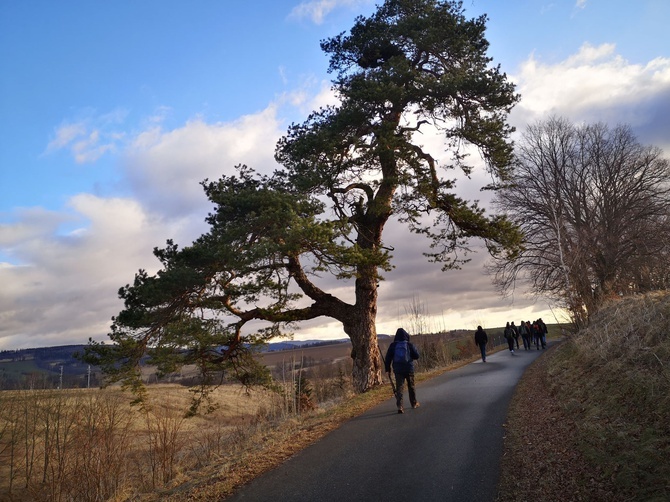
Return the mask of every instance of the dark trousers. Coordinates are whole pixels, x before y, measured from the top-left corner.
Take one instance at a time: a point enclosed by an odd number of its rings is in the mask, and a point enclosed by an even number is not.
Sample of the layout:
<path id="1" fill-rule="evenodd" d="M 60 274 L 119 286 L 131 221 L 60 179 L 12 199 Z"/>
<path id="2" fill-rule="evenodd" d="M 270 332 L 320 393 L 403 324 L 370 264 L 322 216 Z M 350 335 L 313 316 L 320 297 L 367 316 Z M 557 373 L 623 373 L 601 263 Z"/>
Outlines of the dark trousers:
<path id="1" fill-rule="evenodd" d="M 481 352 L 482 361 L 486 362 L 486 343 L 480 343 L 482 344 L 478 344 Z"/>
<path id="2" fill-rule="evenodd" d="M 531 344 L 530 337 L 527 335 L 522 335 L 522 336 L 524 347 L 527 351 L 528 350 L 531 348 Z"/>
<path id="3" fill-rule="evenodd" d="M 415 388 L 414 373 L 395 373 L 396 381 L 396 398 L 397 406 L 399 409 L 403 407 L 403 398 L 404 384 L 406 380 L 408 389 L 410 403 L 413 407 L 417 402 Z"/>

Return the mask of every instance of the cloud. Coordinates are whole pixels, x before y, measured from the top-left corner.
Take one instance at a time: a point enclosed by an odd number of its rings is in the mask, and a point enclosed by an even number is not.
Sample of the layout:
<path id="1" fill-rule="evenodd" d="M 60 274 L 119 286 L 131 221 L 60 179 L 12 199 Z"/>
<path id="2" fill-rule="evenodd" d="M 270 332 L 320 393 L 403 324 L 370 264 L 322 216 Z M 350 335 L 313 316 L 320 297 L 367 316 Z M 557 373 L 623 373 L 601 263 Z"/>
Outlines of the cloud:
<path id="1" fill-rule="evenodd" d="M 177 129 L 164 130 L 158 126 L 149 129 L 136 136 L 126 151 L 122 164 L 125 179 L 131 190 L 151 212 L 168 217 L 197 213 L 204 216 L 209 208 L 200 183 L 205 179 L 215 180 L 224 174 L 232 174 L 236 165 L 245 164 L 260 172 L 270 174 L 276 167 L 273 157 L 275 144 L 283 132 L 283 125 L 277 116 L 277 106 L 271 105 L 259 113 L 243 116 L 233 122 L 209 124 L 199 118 L 193 119 Z"/>
<path id="2" fill-rule="evenodd" d="M 0 284 L 0 349 L 85 342 L 91 336 L 98 340 L 106 339 L 111 317 L 123 307 L 116 294 L 119 287 L 131 281 L 139 267 L 153 273 L 159 265 L 151 251 L 171 237 L 182 247 L 207 230 L 203 221 L 209 207 L 199 183 L 205 178 L 216 179 L 241 162 L 267 174 L 276 167 L 273 158 L 275 142 L 285 131 L 288 114 L 305 117 L 304 110 L 336 102 L 328 85 L 316 81 L 283 96 L 260 111 L 227 123 L 209 123 L 198 116 L 170 130 L 163 125 L 167 107 L 145 122 L 145 128 L 132 134 L 118 129 L 124 124 L 124 111 L 97 116 L 93 112 L 80 119 L 67 121 L 56 129 L 47 152 L 66 150 L 79 159 L 94 159 L 98 148 L 111 144 L 117 169 L 124 197 L 103 197 L 88 193 L 72 194 L 61 212 L 29 207 L 14 211 L 0 226 Z M 530 55 L 513 77 L 523 98 L 510 119 L 519 128 L 554 113 L 573 120 L 629 123 L 642 139 L 664 147 L 670 135 L 670 59 L 658 58 L 643 64 L 631 64 L 617 54 L 614 44 L 597 46 L 585 45 L 573 56 L 553 64 L 543 62 L 539 55 Z M 482 270 L 487 254 L 483 251 L 471 255 L 472 261 L 461 270 L 441 273 L 439 264 L 428 263 L 423 254 L 429 243 L 395 223 L 386 226 L 385 244 L 394 248 L 394 268 L 380 285 L 378 331 L 389 333 L 406 320 L 405 309 L 414 296 L 425 305 L 433 328 L 473 328 L 478 324 L 496 326 L 507 320 L 552 317 L 544 302 L 519 292 L 513 299 L 501 299 Z M 343 337 L 340 325 L 323 317 L 300 325 L 299 337 Z M 481 198 L 486 203 L 486 195 L 475 191 L 487 177 L 483 170 L 476 170 L 471 183 L 459 181 L 459 193 L 470 199 Z M 323 285 L 350 300 L 352 291 L 346 285 L 324 277 Z M 426 138 L 425 145 L 433 151 L 441 149 L 439 141 Z"/>
<path id="3" fill-rule="evenodd" d="M 577 122 L 603 122 L 611 124 L 628 124 L 639 133 L 641 140 L 654 142 L 663 148 L 670 146 L 668 117 L 670 89 L 670 58 L 656 58 L 644 64 L 632 64 L 616 53 L 616 46 L 612 44 L 592 45 L 584 43 L 577 53 L 555 64 L 547 64 L 532 55 L 521 64 L 519 72 L 512 77 L 522 97 L 521 103 L 513 111 L 512 119 L 518 127 L 555 114 Z"/>
<path id="4" fill-rule="evenodd" d="M 39 238 L 40 236 L 66 222 L 70 219 L 67 215 L 53 211 L 48 211 L 41 208 L 22 208 L 15 211 L 15 222 L 0 224 L 0 248 L 4 250 L 6 254 L 10 256 L 20 254 L 15 251 L 24 242 Z"/>
<path id="5" fill-rule="evenodd" d="M 312 78 L 308 78 L 303 81 L 302 86 L 290 92 L 285 93 L 281 98 L 280 102 L 289 105 L 296 110 L 298 116 L 297 121 L 301 121 L 313 111 L 330 106 L 336 106 L 340 104 L 340 101 L 333 89 L 332 83 L 328 81 L 318 81 Z"/>
<path id="6" fill-rule="evenodd" d="M 53 136 L 47 146 L 45 154 L 52 154 L 61 150 L 68 150 L 78 164 L 92 163 L 98 160 L 106 153 L 115 151 L 124 137 L 123 133 L 117 131 L 116 129 L 125 119 L 127 112 L 121 108 L 102 115 L 97 115 L 91 110 L 85 110 L 81 113 L 82 117 L 74 120 L 65 122 L 55 129 Z"/>
<path id="7" fill-rule="evenodd" d="M 153 248 L 162 246 L 169 237 L 183 247 L 206 231 L 204 220 L 209 208 L 204 192 L 199 184 L 204 178 L 217 179 L 222 173 L 231 173 L 235 164 L 243 163 L 269 174 L 275 167 L 272 153 L 281 129 L 276 107 L 272 105 L 258 113 L 247 115 L 233 122 L 210 124 L 196 118 L 173 130 L 162 130 L 160 119 L 147 121 L 147 129 L 139 132 L 122 144 L 125 149 L 118 158 L 118 166 L 128 193 L 127 197 L 102 197 L 87 193 L 72 195 L 62 211 L 49 211 L 39 208 L 24 208 L 11 213 L 11 221 L 0 224 L 0 249 L 4 260 L 0 268 L 0 348 L 16 348 L 50 345 L 86 343 L 89 337 L 104 341 L 112 318 L 123 307 L 117 296 L 118 288 L 130 282 L 140 267 L 154 274 L 160 265 L 152 253 Z M 70 122 L 70 127 L 60 128 L 51 148 L 69 147 L 87 130 L 85 123 Z"/>
<path id="8" fill-rule="evenodd" d="M 343 7 L 347 7 L 353 9 L 362 5 L 367 5 L 372 2 L 369 0 L 313 0 L 315 1 L 303 2 L 292 9 L 289 18 L 300 19 L 308 18 L 314 23 L 318 25 L 322 24 L 329 13 L 338 8 Z"/>
<path id="9" fill-rule="evenodd" d="M 156 222 L 136 200 L 120 198 L 102 198 L 89 194 L 78 194 L 69 200 L 70 215 L 41 211 L 24 211 L 17 215 L 15 224 L 5 226 L 0 233 L 3 247 L 9 246 L 13 254 L 20 257 L 21 265 L 6 264 L 0 268 L 0 281 L 3 285 L 0 295 L 0 347 L 14 348 L 73 343 L 85 343 L 90 336 L 102 340 L 109 330 L 110 318 L 119 312 L 122 305 L 116 294 L 120 286 L 132 281 L 135 272 L 141 267 L 153 274 L 161 264 L 152 254 L 152 249 L 170 237 L 183 238 L 189 231 L 191 221 Z M 60 226 L 64 221 L 70 224 L 76 220 L 80 225 L 64 234 Z"/>

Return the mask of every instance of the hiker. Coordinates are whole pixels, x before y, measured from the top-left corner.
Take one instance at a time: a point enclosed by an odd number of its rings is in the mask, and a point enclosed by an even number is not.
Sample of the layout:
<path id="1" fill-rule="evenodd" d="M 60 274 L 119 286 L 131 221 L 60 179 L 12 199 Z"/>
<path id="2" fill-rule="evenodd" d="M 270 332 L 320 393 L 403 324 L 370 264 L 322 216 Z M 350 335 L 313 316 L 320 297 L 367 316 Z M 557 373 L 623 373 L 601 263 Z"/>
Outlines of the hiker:
<path id="1" fill-rule="evenodd" d="M 510 351 L 511 354 L 514 355 L 514 342 L 513 333 L 509 322 L 507 322 L 504 331 L 504 336 L 508 343 L 508 347 Z"/>
<path id="2" fill-rule="evenodd" d="M 533 322 L 532 327 L 533 337 L 535 341 L 535 345 L 537 350 L 540 350 L 542 335 L 539 324 L 538 324 L 537 320 Z"/>
<path id="3" fill-rule="evenodd" d="M 529 342 L 531 346 L 531 350 L 532 348 L 532 344 L 535 338 L 534 335 L 534 331 L 530 321 L 526 321 L 526 326 L 528 333 L 529 338 Z"/>
<path id="4" fill-rule="evenodd" d="M 415 346 L 409 342 L 410 335 L 402 328 L 398 328 L 396 332 L 394 340 L 388 348 L 385 359 L 385 369 L 391 380 L 391 366 L 392 364 L 396 380 L 396 401 L 399 414 L 404 413 L 403 402 L 403 389 L 405 381 L 407 382 L 410 403 L 413 408 L 419 408 L 419 403 L 416 398 L 414 375 L 414 366 L 413 361 L 419 359 L 419 353 Z"/>
<path id="5" fill-rule="evenodd" d="M 519 349 L 519 332 L 513 321 L 512 320 L 511 325 L 512 334 L 515 343 L 516 349 Z"/>
<path id="6" fill-rule="evenodd" d="M 546 336 L 548 332 L 548 329 L 542 318 L 539 318 L 537 322 L 539 327 L 541 339 L 542 348 L 546 350 Z"/>
<path id="7" fill-rule="evenodd" d="M 528 328 L 523 319 L 520 323 L 518 330 L 522 338 L 523 343 L 525 351 L 526 350 L 530 350 L 531 346 L 529 329 Z"/>
<path id="8" fill-rule="evenodd" d="M 486 346 L 488 342 L 488 338 L 486 333 L 481 326 L 478 326 L 474 336 L 475 344 L 479 347 L 481 352 L 482 362 L 486 363 Z"/>

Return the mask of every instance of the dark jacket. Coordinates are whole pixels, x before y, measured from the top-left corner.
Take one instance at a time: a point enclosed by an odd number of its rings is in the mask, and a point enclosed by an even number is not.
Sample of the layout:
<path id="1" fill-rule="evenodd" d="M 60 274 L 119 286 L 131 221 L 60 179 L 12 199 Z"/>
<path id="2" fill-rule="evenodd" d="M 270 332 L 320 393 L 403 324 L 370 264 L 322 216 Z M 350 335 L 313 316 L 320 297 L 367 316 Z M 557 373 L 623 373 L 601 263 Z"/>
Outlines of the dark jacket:
<path id="1" fill-rule="evenodd" d="M 483 329 L 479 328 L 475 333 L 475 337 L 474 335 L 476 345 L 480 345 L 485 344 L 488 342 L 488 338 L 486 333 Z"/>
<path id="2" fill-rule="evenodd" d="M 409 342 L 410 335 L 402 328 L 399 328 L 396 332 L 394 340 L 388 348 L 385 359 L 385 366 L 386 372 L 390 372 L 391 366 L 392 364 L 394 373 L 406 374 L 410 374 L 414 373 L 414 366 L 413 361 L 419 359 L 419 353 L 415 346 Z M 395 347 L 398 342 L 408 342 L 408 344 L 410 355 L 410 362 L 394 362 L 393 360 L 395 352 Z"/>

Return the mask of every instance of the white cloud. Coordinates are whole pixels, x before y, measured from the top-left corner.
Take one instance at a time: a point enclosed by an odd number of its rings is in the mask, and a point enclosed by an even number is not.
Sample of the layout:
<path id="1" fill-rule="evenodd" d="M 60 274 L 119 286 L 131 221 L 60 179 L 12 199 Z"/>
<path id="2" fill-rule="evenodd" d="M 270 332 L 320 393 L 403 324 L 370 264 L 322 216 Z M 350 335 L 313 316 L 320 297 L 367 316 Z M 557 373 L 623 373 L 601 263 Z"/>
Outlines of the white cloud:
<path id="1" fill-rule="evenodd" d="M 118 198 L 105 199 L 88 194 L 81 194 L 70 198 L 71 213 L 55 214 L 37 211 L 18 213 L 14 224 L 5 225 L 0 233 L 3 248 L 10 247 L 13 255 L 20 257 L 20 265 L 5 265 L 0 268 L 0 281 L 3 285 L 0 296 L 0 347 L 11 348 L 86 342 L 89 336 L 103 340 L 108 330 L 111 317 L 117 314 L 122 306 L 116 294 L 120 286 L 132 281 L 134 274 L 140 267 L 154 273 L 160 264 L 152 254 L 152 249 L 170 237 L 182 238 L 189 232 L 190 222 L 178 220 L 159 224 L 149 216 L 137 201 Z M 64 234 L 59 227 L 61 223 L 76 220 L 82 224 L 76 229 Z"/>
<path id="2" fill-rule="evenodd" d="M 124 121 L 128 111 L 118 109 L 98 116 L 93 110 L 84 110 L 81 114 L 81 118 L 63 123 L 55 130 L 53 137 L 47 146 L 46 155 L 62 150 L 69 150 L 76 163 L 81 164 L 95 162 L 107 152 L 115 151 L 124 137 L 123 133 L 118 132 L 115 128 Z"/>
<path id="3" fill-rule="evenodd" d="M 89 336 L 104 340 L 112 317 L 122 307 L 115 293 L 142 267 L 152 272 L 160 265 L 150 251 L 172 237 L 183 247 L 205 231 L 203 220 L 209 208 L 199 183 L 205 178 L 216 179 L 241 162 L 267 174 L 275 168 L 273 156 L 276 141 L 285 131 L 285 120 L 280 114 L 299 114 L 336 101 L 328 85 L 314 82 L 294 93 L 288 93 L 265 109 L 229 123 L 208 123 L 198 117 L 170 131 L 162 127 L 165 109 L 147 123 L 147 129 L 131 136 L 115 130 L 124 113 L 66 123 L 56 131 L 48 151 L 66 149 L 84 156 L 95 148 L 113 144 L 120 153 L 119 174 L 127 190 L 125 197 L 107 198 L 85 193 L 72 196 L 62 212 L 28 207 L 12 214 L 12 221 L 0 224 L 0 251 L 4 262 L 0 269 L 0 349 L 85 342 Z M 530 56 L 514 78 L 523 99 L 513 112 L 512 121 L 520 129 L 530 122 L 555 113 L 576 121 L 599 121 L 629 123 L 649 141 L 670 139 L 670 60 L 660 58 L 635 66 L 617 55 L 614 45 L 583 46 L 576 54 L 555 64 L 543 63 L 540 57 Z M 397 225 L 388 225 L 384 243 L 395 248 L 394 269 L 380 286 L 378 331 L 391 332 L 405 319 L 404 309 L 414 295 L 423 302 L 435 328 L 472 327 L 479 323 L 494 327 L 507 319 L 551 317 L 542 301 L 519 294 L 514 300 L 500 299 L 481 269 L 487 255 L 480 251 L 463 270 L 441 273 L 437 264 L 428 263 L 422 255 L 428 243 Z M 325 318 L 305 323 L 300 336 L 342 336 L 341 326 Z M 477 170 L 471 186 L 465 182 L 458 190 L 469 198 L 485 197 L 473 189 L 487 175 Z M 325 286 L 341 288 L 345 285 L 324 279 Z M 440 144 L 426 138 L 427 147 L 438 150 Z"/>
<path id="4" fill-rule="evenodd" d="M 0 247 L 10 254 L 12 250 L 23 242 L 38 238 L 46 232 L 49 232 L 56 228 L 70 219 L 67 215 L 52 211 L 48 211 L 41 208 L 23 208 L 17 210 L 15 216 L 15 223 L 10 223 L 0 224 Z"/>
<path id="5" fill-rule="evenodd" d="M 85 342 L 91 336 L 98 340 L 105 339 L 112 316 L 118 313 L 122 305 L 116 294 L 120 287 L 132 281 L 135 272 L 141 267 L 154 274 L 160 264 L 152 253 L 153 248 L 162 246 L 169 237 L 183 247 L 205 231 L 204 219 L 209 209 L 205 195 L 199 184 L 204 178 L 217 179 L 222 173 L 231 173 L 235 164 L 244 163 L 266 174 L 275 168 L 273 157 L 275 142 L 283 132 L 273 104 L 256 114 L 244 116 L 231 123 L 208 124 L 199 118 L 169 132 L 159 128 L 160 118 L 148 122 L 150 128 L 137 134 L 129 141 L 120 167 L 131 196 L 106 198 L 86 193 L 74 195 L 62 211 L 48 211 L 38 208 L 16 210 L 11 222 L 0 224 L 0 249 L 7 260 L 0 269 L 0 349 Z M 69 127 L 61 128 L 51 148 L 73 148 L 76 138 L 85 143 L 86 124 L 71 122 Z"/>
<path id="6" fill-rule="evenodd" d="M 667 148 L 669 127 L 667 116 L 670 91 L 670 58 L 656 58 L 645 64 L 631 64 L 616 53 L 616 47 L 612 44 L 593 45 L 584 44 L 577 53 L 556 64 L 544 64 L 532 54 L 521 66 L 518 74 L 513 77 L 523 98 L 512 114 L 515 125 L 522 128 L 527 124 L 554 114 L 563 116 L 573 121 L 602 122 L 613 124 L 628 124 L 640 133 L 640 139 Z"/>
<path id="7" fill-rule="evenodd" d="M 322 24 L 329 13 L 340 7 L 344 7 L 355 8 L 362 5 L 366 5 L 373 3 L 369 0 L 312 0 L 314 1 L 303 2 L 292 9 L 289 18 L 303 19 L 308 18 L 314 23 L 318 25 Z"/>
<path id="8" fill-rule="evenodd" d="M 77 123 L 67 123 L 62 125 L 56 129 L 55 136 L 48 145 L 47 150 L 50 151 L 58 150 L 67 146 L 77 138 L 86 134 L 86 125 L 82 122 Z"/>
<path id="9" fill-rule="evenodd" d="M 232 174 L 234 166 L 243 163 L 260 172 L 269 173 L 276 168 L 273 157 L 276 142 L 284 131 L 275 106 L 271 106 L 256 114 L 243 116 L 234 122 L 209 124 L 198 118 L 188 122 L 182 127 L 168 131 L 154 127 L 136 136 L 125 155 L 123 166 L 126 178 L 133 191 L 152 212 L 170 217 L 197 212 L 204 217 L 209 207 L 200 183 L 205 179 L 215 180 L 224 174 Z"/>

